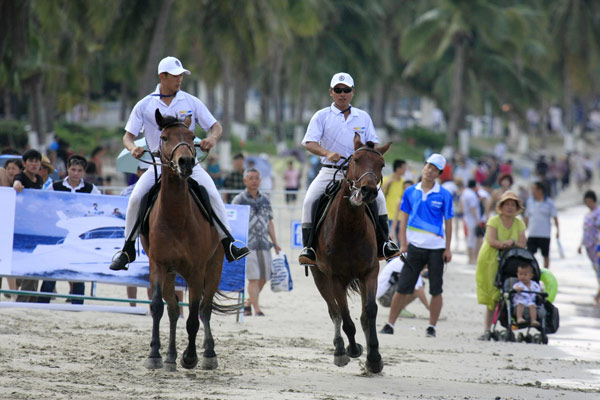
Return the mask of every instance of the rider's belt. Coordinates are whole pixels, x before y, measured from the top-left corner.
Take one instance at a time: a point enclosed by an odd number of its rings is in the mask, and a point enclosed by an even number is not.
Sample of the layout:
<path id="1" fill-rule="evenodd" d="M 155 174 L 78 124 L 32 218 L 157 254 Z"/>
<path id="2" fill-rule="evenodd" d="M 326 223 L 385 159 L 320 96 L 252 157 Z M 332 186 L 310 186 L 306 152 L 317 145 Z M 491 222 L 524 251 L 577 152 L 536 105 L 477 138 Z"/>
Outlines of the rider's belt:
<path id="1" fill-rule="evenodd" d="M 321 166 L 326 168 L 337 169 L 348 170 L 348 167 L 346 166 L 342 167 L 335 165 L 322 164 Z"/>

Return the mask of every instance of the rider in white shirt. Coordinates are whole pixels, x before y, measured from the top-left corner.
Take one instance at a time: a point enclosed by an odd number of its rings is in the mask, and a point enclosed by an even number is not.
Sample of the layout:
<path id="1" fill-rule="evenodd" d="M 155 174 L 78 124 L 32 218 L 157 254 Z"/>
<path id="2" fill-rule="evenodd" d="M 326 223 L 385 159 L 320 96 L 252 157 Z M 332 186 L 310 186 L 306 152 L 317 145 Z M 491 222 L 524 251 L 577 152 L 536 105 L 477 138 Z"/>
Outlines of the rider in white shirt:
<path id="1" fill-rule="evenodd" d="M 188 117 L 192 120 L 190 128 L 193 132 L 196 124 L 209 133 L 207 137 L 200 142 L 201 151 L 207 151 L 215 146 L 222 133 L 222 127 L 203 103 L 197 98 L 185 92 L 180 90 L 183 74 L 190 74 L 176 57 L 166 57 L 158 64 L 158 74 L 160 82 L 155 91 L 138 102 L 132 111 L 126 126 L 123 141 L 126 148 L 138 159 L 143 155 L 145 148 L 136 145 L 134 140 L 144 129 L 147 146 L 152 153 L 160 149 L 160 130 L 155 120 L 155 112 L 157 108 L 163 116 L 173 116 L 182 121 Z M 126 265 L 135 259 L 135 249 L 134 245 L 138 232 L 136 225 L 141 199 L 155 183 L 155 177 L 154 168 L 148 168 L 146 172 L 141 176 L 131 194 L 126 215 L 126 222 L 125 233 L 126 241 L 123 249 L 111 263 L 110 269 L 115 270 L 127 269 Z M 234 245 L 228 234 L 229 228 L 225 206 L 214 182 L 201 165 L 197 164 L 193 169 L 192 178 L 207 190 L 212 207 L 218 219 L 223 223 L 224 229 L 216 224 L 217 230 L 222 241 L 227 259 L 231 261 L 245 257 L 250 252 L 246 247 L 238 248 Z"/>
<path id="2" fill-rule="evenodd" d="M 329 92 L 334 101 L 329 107 L 319 110 L 313 115 L 302 143 L 308 151 L 320 157 L 322 166 L 319 173 L 312 182 L 307 190 L 303 205 L 302 220 L 302 232 L 304 248 L 300 253 L 299 262 L 303 265 L 314 265 L 316 261 L 316 255 L 314 250 L 308 242 L 312 227 L 312 208 L 314 203 L 324 192 L 327 186 L 333 179 L 339 180 L 344 176 L 341 171 L 335 174 L 341 168 L 345 158 L 350 157 L 354 152 L 354 140 L 355 134 L 359 134 L 362 144 L 368 141 L 379 143 L 372 120 L 368 113 L 349 104 L 354 95 L 354 80 L 348 73 L 341 72 L 334 75 L 330 83 Z M 398 255 L 398 246 L 387 237 L 389 231 L 385 198 L 383 193 L 380 189 L 376 200 L 379 213 L 377 233 L 378 245 L 378 256 L 388 259 Z"/>

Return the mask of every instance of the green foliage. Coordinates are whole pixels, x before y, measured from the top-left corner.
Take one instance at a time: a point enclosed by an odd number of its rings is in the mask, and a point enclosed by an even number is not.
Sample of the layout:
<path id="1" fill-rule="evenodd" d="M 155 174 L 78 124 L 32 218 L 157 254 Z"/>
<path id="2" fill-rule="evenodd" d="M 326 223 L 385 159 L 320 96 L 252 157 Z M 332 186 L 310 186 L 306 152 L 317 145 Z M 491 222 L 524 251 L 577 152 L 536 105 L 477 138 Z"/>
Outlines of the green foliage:
<path id="1" fill-rule="evenodd" d="M 9 147 L 16 149 L 22 149 L 26 147 L 28 140 L 27 131 L 26 133 L 25 124 L 17 121 L 7 120 L 0 120 L 0 149 L 4 148 Z"/>
<path id="2" fill-rule="evenodd" d="M 79 124 L 64 122 L 59 122 L 55 124 L 55 135 L 68 143 L 70 147 L 75 153 L 80 154 L 89 155 L 95 147 L 101 145 L 105 142 L 123 135 L 123 130 L 120 128 L 108 129 L 104 128 L 83 126 Z"/>

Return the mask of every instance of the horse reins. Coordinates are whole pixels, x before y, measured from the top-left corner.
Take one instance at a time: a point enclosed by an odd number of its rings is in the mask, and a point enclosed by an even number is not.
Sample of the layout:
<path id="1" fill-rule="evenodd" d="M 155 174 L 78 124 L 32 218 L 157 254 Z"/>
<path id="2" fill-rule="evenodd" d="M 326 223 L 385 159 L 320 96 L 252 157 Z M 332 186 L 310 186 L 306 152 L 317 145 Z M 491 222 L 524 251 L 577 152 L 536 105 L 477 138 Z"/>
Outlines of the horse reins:
<path id="1" fill-rule="evenodd" d="M 355 185 L 360 182 L 365 176 L 369 175 L 373 175 L 377 181 L 379 186 L 380 182 L 381 184 L 381 179 L 378 179 L 376 174 L 371 171 L 364 172 L 358 179 L 350 181 L 347 176 L 347 170 L 343 177 L 349 186 L 351 191 L 361 189 Z M 369 147 L 363 146 L 356 150 L 354 154 L 360 151 L 368 151 L 373 152 L 377 154 L 383 158 L 383 156 L 378 150 Z M 340 167 L 340 171 L 344 165 L 349 163 L 354 155 L 352 155 L 345 159 L 344 163 Z M 335 173 L 334 178 L 335 180 Z"/>

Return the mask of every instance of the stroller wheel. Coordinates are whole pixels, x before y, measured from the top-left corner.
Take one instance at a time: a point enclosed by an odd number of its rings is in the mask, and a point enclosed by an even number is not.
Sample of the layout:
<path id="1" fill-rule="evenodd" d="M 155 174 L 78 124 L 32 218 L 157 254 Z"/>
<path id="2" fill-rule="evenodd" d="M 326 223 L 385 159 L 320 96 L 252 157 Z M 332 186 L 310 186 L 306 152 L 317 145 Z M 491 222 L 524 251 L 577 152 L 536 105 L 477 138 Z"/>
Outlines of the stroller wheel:
<path id="1" fill-rule="evenodd" d="M 541 336 L 538 334 L 537 334 L 533 335 L 533 337 L 532 342 L 536 344 L 540 343 L 541 341 Z"/>
<path id="2" fill-rule="evenodd" d="M 502 333 L 500 331 L 496 330 L 491 333 L 491 338 L 495 341 L 499 341 L 501 339 L 502 335 Z"/>
<path id="3" fill-rule="evenodd" d="M 533 338 L 531 334 L 527 334 L 526 336 L 525 334 L 525 342 L 528 343 L 532 343 Z"/>
<path id="4" fill-rule="evenodd" d="M 517 337 L 517 342 L 521 342 L 525 341 L 525 336 L 524 334 L 520 332 Z"/>
<path id="5" fill-rule="evenodd" d="M 515 336 L 512 330 L 508 329 L 504 332 L 504 341 L 509 342 L 514 342 L 515 340 Z"/>
<path id="6" fill-rule="evenodd" d="M 542 333 L 541 336 L 541 343 L 545 345 L 549 344 L 548 343 L 548 336 L 544 333 Z"/>

